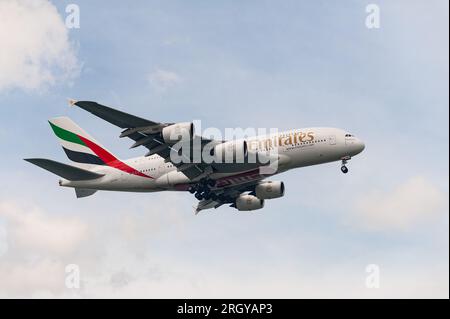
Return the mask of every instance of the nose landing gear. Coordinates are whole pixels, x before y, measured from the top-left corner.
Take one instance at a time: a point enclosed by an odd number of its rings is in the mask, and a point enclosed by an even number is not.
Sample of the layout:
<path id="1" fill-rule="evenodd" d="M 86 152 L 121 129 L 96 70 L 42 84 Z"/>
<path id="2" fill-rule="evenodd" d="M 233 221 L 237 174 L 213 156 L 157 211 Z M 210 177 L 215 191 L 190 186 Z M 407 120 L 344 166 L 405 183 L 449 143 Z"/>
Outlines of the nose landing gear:
<path id="1" fill-rule="evenodd" d="M 348 169 L 346 165 L 350 159 L 352 157 L 347 156 L 347 157 L 342 158 L 341 170 L 344 174 L 348 173 L 349 170 Z"/>

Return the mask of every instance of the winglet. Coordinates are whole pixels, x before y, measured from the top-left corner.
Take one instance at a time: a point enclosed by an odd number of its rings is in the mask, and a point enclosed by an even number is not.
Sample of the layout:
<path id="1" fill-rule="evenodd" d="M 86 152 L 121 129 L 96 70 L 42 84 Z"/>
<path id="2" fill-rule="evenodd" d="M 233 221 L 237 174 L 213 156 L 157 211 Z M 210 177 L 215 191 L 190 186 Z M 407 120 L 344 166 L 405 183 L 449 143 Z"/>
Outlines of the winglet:
<path id="1" fill-rule="evenodd" d="M 68 98 L 68 102 L 70 106 L 74 106 L 78 101 L 74 99 Z"/>

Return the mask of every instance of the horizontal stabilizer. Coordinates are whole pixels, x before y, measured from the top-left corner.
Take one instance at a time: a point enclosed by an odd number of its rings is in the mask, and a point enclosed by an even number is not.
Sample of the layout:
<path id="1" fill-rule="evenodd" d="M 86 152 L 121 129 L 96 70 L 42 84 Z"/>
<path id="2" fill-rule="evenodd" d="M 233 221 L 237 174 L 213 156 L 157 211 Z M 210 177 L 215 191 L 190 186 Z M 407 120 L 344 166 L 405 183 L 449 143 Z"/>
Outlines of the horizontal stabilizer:
<path id="1" fill-rule="evenodd" d="M 70 181 L 74 181 L 89 180 L 98 178 L 105 175 L 93 172 L 83 169 L 65 164 L 47 159 L 34 158 L 30 159 L 23 159 L 29 162 L 51 172 Z"/>
<path id="2" fill-rule="evenodd" d="M 79 188 L 75 188 L 76 197 L 79 198 L 90 196 L 94 194 L 97 190 L 93 189 L 87 189 Z"/>

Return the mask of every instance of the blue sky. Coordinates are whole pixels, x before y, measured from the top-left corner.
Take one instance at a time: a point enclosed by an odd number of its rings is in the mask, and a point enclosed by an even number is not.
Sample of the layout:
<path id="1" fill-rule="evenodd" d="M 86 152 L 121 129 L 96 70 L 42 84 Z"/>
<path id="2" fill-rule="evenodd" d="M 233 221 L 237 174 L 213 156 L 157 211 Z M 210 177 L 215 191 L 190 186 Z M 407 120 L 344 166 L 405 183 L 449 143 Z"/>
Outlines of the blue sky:
<path id="1" fill-rule="evenodd" d="M 97 2 L 81 1 L 36 2 L 1 0 L 0 17 L 9 32 L 0 33 L 0 43 L 5 43 L 0 56 L 0 115 L 3 120 L 0 137 L 3 146 L 1 174 L 8 182 L 0 194 L 0 277 L 13 272 L 16 277 L 0 287 L 0 295 L 17 296 L 260 297 L 448 297 L 448 3 L 444 1 L 377 1 L 381 11 L 381 29 L 368 29 L 365 25 L 367 1 L 296 1 L 194 2 L 170 1 Z M 143 149 L 128 150 L 129 141 L 118 139 L 119 129 L 66 104 L 69 97 L 97 101 L 159 122 L 201 120 L 203 127 L 254 127 L 286 129 L 313 126 L 331 126 L 345 128 L 364 139 L 367 150 L 349 163 L 350 174 L 341 175 L 338 163 L 300 169 L 278 176 L 287 186 L 285 198 L 269 201 L 264 209 L 248 215 L 224 208 L 193 217 L 194 198 L 187 194 L 164 193 L 154 194 L 100 193 L 78 201 L 71 190 L 57 187 L 57 178 L 20 160 L 25 157 L 38 156 L 67 160 L 48 127 L 47 118 L 66 114 L 122 158 L 142 155 Z M 72 291 L 64 286 L 64 266 L 70 262 L 80 265 L 83 287 Z M 80 7 L 80 29 L 64 28 L 65 8 L 71 2 Z M 380 265 L 380 289 L 367 289 L 365 283 L 367 264 Z M 30 282 L 23 279 L 35 276 L 42 279 Z M 49 23 L 37 23 L 40 14 Z"/>

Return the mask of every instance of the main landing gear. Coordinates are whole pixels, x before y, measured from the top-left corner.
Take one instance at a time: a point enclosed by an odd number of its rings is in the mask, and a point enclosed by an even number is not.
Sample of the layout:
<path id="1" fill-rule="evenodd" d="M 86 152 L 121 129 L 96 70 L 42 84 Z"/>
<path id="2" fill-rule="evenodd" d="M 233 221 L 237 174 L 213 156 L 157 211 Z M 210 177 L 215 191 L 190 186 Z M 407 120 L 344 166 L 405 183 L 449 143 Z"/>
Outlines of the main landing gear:
<path id="1" fill-rule="evenodd" d="M 342 158 L 341 170 L 344 174 L 348 173 L 349 170 L 348 169 L 346 165 L 348 161 L 352 157 L 347 156 L 347 157 Z"/>
<path id="2" fill-rule="evenodd" d="M 199 200 L 206 199 L 206 200 L 213 199 L 217 199 L 216 193 L 215 195 L 212 191 L 211 193 L 211 188 L 215 186 L 216 182 L 214 180 L 205 178 L 200 180 L 197 184 L 192 185 L 188 190 L 191 194 L 195 194 L 195 198 Z"/>

